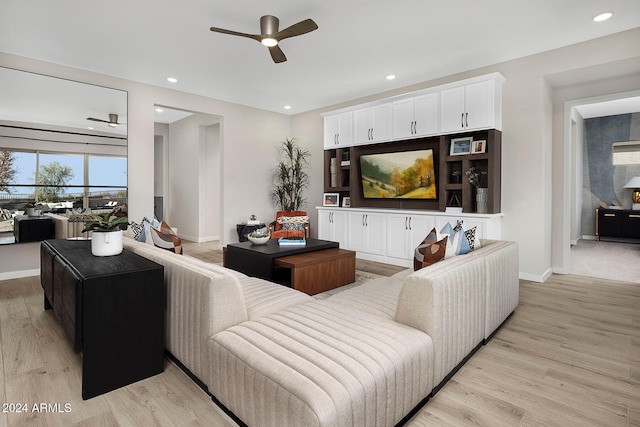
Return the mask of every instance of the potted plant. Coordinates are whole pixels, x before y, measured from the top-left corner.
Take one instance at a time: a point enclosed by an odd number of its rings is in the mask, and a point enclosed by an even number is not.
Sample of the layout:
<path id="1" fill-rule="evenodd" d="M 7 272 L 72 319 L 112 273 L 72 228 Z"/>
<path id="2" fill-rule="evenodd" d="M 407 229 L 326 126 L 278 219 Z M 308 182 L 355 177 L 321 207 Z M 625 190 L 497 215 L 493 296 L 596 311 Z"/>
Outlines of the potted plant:
<path id="1" fill-rule="evenodd" d="M 117 255 L 121 253 L 123 249 L 122 235 L 123 231 L 128 226 L 128 219 L 126 216 L 118 217 L 114 216 L 112 211 L 99 214 L 93 214 L 94 219 L 86 222 L 82 232 L 87 232 L 92 231 L 91 246 L 93 256 L 108 256 Z"/>
<path id="2" fill-rule="evenodd" d="M 452 170 L 451 177 L 452 175 L 451 182 L 453 184 L 460 184 L 461 182 L 461 171 L 455 170 L 453 172 Z"/>
<path id="3" fill-rule="evenodd" d="M 37 216 L 41 216 L 44 208 L 44 204 L 33 202 L 29 202 L 26 207 L 27 213 L 28 216 L 33 217 Z"/>
<path id="4" fill-rule="evenodd" d="M 475 167 L 470 167 L 465 173 L 470 184 L 476 187 L 476 213 L 488 213 L 488 189 L 486 188 L 486 184 L 483 184 L 484 179 L 487 175 L 487 171 L 476 171 Z"/>
<path id="5" fill-rule="evenodd" d="M 271 193 L 271 197 L 274 203 L 279 207 L 281 211 L 297 211 L 304 204 L 305 200 L 303 193 L 309 186 L 309 176 L 307 171 L 309 167 L 307 158 L 311 153 L 307 150 L 303 149 L 298 145 L 296 139 L 287 139 L 281 143 L 280 150 L 282 158 L 276 167 L 274 173 L 274 187 Z"/>

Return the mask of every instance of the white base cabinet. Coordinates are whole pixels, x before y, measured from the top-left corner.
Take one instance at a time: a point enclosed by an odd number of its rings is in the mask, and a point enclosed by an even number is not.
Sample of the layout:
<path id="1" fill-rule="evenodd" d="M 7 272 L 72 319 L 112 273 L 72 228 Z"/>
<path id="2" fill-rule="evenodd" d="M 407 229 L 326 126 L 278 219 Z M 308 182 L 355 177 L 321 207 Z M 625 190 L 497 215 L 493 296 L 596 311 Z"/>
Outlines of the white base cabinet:
<path id="1" fill-rule="evenodd" d="M 386 216 L 381 213 L 366 211 L 353 211 L 349 210 L 347 217 L 348 217 L 348 249 L 358 252 L 362 252 L 377 255 L 385 255 L 385 245 L 387 238 L 385 231 L 386 227 Z"/>
<path id="2" fill-rule="evenodd" d="M 476 237 L 488 239 L 501 239 L 501 219 L 504 214 L 456 214 L 434 211 L 409 211 L 357 208 L 336 208 L 318 207 L 318 239 L 338 241 L 341 248 L 357 251 L 357 258 L 407 267 L 413 267 L 414 250 L 434 227 L 440 231 L 448 221 L 454 226 L 461 219 L 466 230 L 476 226 Z"/>
<path id="3" fill-rule="evenodd" d="M 347 214 L 346 210 L 318 210 L 318 238 L 322 240 L 336 241 L 342 249 L 347 247 Z"/>

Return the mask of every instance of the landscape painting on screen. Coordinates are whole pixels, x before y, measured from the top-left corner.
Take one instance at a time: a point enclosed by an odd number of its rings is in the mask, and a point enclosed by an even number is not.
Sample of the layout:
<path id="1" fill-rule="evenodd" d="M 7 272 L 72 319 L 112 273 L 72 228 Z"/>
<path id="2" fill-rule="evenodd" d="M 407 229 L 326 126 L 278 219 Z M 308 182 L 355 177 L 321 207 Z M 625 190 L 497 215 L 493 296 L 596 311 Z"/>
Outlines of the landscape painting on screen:
<path id="1" fill-rule="evenodd" d="M 399 199 L 426 199 L 430 200 L 437 199 L 436 186 L 436 177 L 434 168 L 433 149 L 362 155 L 360 155 L 360 168 L 362 181 L 363 197 L 367 199 Z"/>

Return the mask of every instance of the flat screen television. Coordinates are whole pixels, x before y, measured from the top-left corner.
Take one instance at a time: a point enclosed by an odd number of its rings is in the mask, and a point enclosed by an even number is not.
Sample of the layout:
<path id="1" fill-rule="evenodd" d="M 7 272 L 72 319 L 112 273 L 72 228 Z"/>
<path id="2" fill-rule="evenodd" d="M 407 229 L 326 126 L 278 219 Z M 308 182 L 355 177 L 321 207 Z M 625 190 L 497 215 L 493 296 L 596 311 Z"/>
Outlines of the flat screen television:
<path id="1" fill-rule="evenodd" d="M 363 199 L 409 199 L 432 200 L 437 199 L 436 184 L 436 178 L 433 153 L 433 149 L 424 149 L 420 150 L 382 153 L 372 154 L 363 154 L 359 156 L 360 171 L 362 182 Z"/>

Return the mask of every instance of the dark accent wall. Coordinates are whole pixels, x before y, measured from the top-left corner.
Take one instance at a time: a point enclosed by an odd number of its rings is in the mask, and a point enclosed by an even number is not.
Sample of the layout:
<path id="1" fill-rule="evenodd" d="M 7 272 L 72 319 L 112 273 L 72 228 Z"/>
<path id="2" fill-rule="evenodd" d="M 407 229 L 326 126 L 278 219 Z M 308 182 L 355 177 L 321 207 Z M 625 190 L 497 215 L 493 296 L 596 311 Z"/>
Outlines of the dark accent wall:
<path id="1" fill-rule="evenodd" d="M 588 163 L 588 170 L 590 186 L 590 191 L 599 199 L 609 204 L 618 198 L 614 184 L 614 166 L 612 160 L 612 142 L 630 141 L 631 114 L 619 115 L 585 119 L 585 135 Z"/>
<path id="2" fill-rule="evenodd" d="M 584 119 L 583 169 L 583 189 L 582 224 L 581 231 L 583 236 L 595 236 L 595 211 L 603 201 L 607 206 L 612 204 L 614 200 L 619 202 L 627 209 L 631 209 L 631 189 L 625 189 L 624 186 L 632 177 L 640 175 L 640 165 L 613 165 L 612 143 L 621 141 L 640 140 L 640 113 L 624 114 L 594 118 Z"/>

